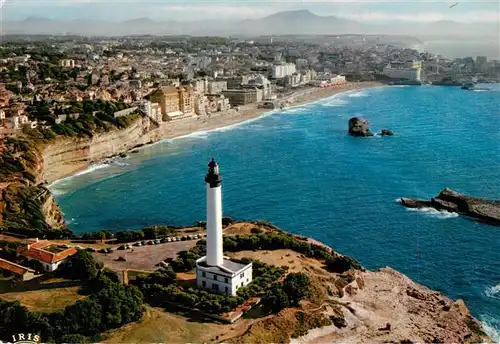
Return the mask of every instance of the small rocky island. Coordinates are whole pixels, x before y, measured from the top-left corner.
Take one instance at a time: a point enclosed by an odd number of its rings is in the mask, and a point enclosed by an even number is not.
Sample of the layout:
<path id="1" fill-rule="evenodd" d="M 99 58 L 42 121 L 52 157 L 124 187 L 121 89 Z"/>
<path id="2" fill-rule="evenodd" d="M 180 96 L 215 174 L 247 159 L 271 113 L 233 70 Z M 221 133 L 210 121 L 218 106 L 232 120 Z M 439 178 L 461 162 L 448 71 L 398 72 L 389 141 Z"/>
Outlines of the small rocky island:
<path id="1" fill-rule="evenodd" d="M 353 117 L 349 119 L 348 125 L 349 127 L 348 131 L 349 135 L 356 137 L 364 137 L 375 136 L 370 130 L 368 126 L 368 121 L 357 117 Z M 392 131 L 388 129 L 383 129 L 379 135 L 382 136 L 392 136 L 394 135 Z"/>
<path id="2" fill-rule="evenodd" d="M 374 135 L 369 129 L 368 125 L 368 121 L 357 117 L 354 117 L 349 119 L 348 125 L 349 127 L 348 131 L 349 135 L 357 137 L 361 137 L 374 136 Z"/>
<path id="3" fill-rule="evenodd" d="M 439 211 L 446 211 L 453 212 L 468 216 L 482 222 L 493 225 L 500 226 L 500 200 L 489 200 L 465 195 L 452 190 L 446 187 L 438 196 L 431 199 L 430 201 L 405 198 L 400 199 L 402 205 L 409 208 L 433 208 Z"/>

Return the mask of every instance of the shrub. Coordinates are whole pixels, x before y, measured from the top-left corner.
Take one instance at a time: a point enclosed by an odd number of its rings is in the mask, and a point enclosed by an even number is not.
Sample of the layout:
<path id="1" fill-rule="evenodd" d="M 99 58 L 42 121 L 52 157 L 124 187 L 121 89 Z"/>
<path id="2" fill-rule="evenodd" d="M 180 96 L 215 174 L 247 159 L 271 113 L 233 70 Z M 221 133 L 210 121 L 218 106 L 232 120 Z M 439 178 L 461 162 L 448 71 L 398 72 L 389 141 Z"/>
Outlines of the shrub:
<path id="1" fill-rule="evenodd" d="M 92 255 L 88 252 L 83 250 L 79 250 L 75 255 L 71 256 L 67 263 L 59 269 L 58 268 L 58 273 L 66 277 L 74 279 L 85 280 L 91 280 L 96 278 L 103 265 L 99 262 L 94 259 Z"/>
<path id="2" fill-rule="evenodd" d="M 309 295 L 309 288 L 310 284 L 309 277 L 302 273 L 290 273 L 285 279 L 283 285 L 283 290 L 288 296 L 291 305 L 297 306 L 300 301 L 301 300 Z"/>
<path id="3" fill-rule="evenodd" d="M 267 291 L 262 300 L 263 306 L 273 313 L 279 313 L 283 308 L 289 307 L 290 303 L 288 296 L 280 285 L 274 284 L 272 288 Z"/>

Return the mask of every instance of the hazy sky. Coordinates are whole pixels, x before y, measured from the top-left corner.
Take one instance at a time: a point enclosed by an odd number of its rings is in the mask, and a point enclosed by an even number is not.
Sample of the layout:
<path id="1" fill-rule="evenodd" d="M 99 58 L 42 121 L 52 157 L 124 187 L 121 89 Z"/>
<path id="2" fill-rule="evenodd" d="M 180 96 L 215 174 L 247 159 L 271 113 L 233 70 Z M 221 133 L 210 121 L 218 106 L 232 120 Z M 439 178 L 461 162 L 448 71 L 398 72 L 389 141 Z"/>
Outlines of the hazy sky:
<path id="1" fill-rule="evenodd" d="M 196 0 L 47 0 L 0 0 L 3 4 L 1 15 L 3 20 L 18 20 L 33 16 L 55 19 L 91 19 L 113 21 L 120 21 L 143 17 L 148 17 L 155 20 L 166 20 L 173 19 L 183 21 L 220 18 L 229 19 L 258 18 L 280 11 L 306 9 L 318 15 L 331 15 L 364 21 L 390 22 L 396 20 L 419 22 L 445 20 L 452 20 L 462 22 L 498 22 L 500 15 L 500 1 L 489 1 L 467 0 L 461 1 L 457 6 L 449 8 L 459 0 L 444 1 L 408 0 L 409 1 L 379 0 L 328 0 L 318 1 L 310 0 L 282 1 L 272 0 L 260 1 L 230 0 L 218 1 Z"/>

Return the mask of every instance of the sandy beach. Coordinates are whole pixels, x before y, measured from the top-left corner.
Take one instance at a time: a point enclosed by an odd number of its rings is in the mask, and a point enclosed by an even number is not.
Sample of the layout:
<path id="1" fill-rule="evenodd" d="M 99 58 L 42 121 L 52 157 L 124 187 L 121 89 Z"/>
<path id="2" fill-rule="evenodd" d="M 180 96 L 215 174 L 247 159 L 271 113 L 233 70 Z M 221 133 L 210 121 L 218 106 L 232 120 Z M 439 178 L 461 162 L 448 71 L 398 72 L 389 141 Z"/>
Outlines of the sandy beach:
<path id="1" fill-rule="evenodd" d="M 176 138 L 198 132 L 214 130 L 255 119 L 267 113 L 280 110 L 258 108 L 256 103 L 239 107 L 238 111 L 232 109 L 227 112 L 213 113 L 209 115 L 195 116 L 185 119 L 160 123 L 159 127 L 144 129 L 143 124 L 139 123 L 133 128 L 97 135 L 90 140 L 66 140 L 53 143 L 44 149 L 44 180 L 51 184 L 59 180 L 67 178 L 93 167 L 112 157 L 125 152 L 135 152 L 164 140 Z M 375 82 L 357 82 L 329 88 L 312 87 L 296 91 L 278 99 L 276 103 L 285 105 L 285 108 L 295 107 L 330 97 L 339 93 L 375 87 L 380 87 L 385 85 Z"/>
<path id="2" fill-rule="evenodd" d="M 176 122 L 165 122 L 158 128 L 147 134 L 149 143 L 151 144 L 161 140 L 174 138 L 196 132 L 216 129 L 229 126 L 257 118 L 265 113 L 276 110 L 257 108 L 256 104 L 249 105 L 240 107 L 239 111 L 232 110 L 228 113 L 215 113 L 208 116 L 198 116 L 198 118 L 189 119 Z M 380 87 L 385 85 L 377 82 L 358 82 L 356 83 L 348 83 L 343 86 L 324 88 L 313 88 L 313 87 L 295 92 L 289 96 L 279 99 L 277 103 L 285 103 L 287 108 L 302 105 L 333 96 L 339 93 L 367 88 Z M 142 148 L 149 146 L 145 145 Z"/>

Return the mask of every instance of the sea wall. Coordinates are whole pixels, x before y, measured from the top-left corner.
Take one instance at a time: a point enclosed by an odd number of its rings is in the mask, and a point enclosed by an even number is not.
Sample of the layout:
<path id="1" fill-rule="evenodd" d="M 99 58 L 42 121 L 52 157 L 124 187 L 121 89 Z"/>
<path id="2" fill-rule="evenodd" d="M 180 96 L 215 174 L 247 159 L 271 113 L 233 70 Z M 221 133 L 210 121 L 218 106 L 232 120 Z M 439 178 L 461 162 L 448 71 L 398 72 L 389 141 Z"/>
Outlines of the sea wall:
<path id="1" fill-rule="evenodd" d="M 93 163 L 129 150 L 135 146 L 147 143 L 149 140 L 149 131 L 153 128 L 148 118 L 141 118 L 127 128 L 94 135 L 92 138 L 63 138 L 59 139 L 55 142 L 46 145 L 42 148 L 43 162 L 43 167 L 40 179 L 49 183 L 61 178 L 69 176 L 81 170 L 86 168 Z"/>

